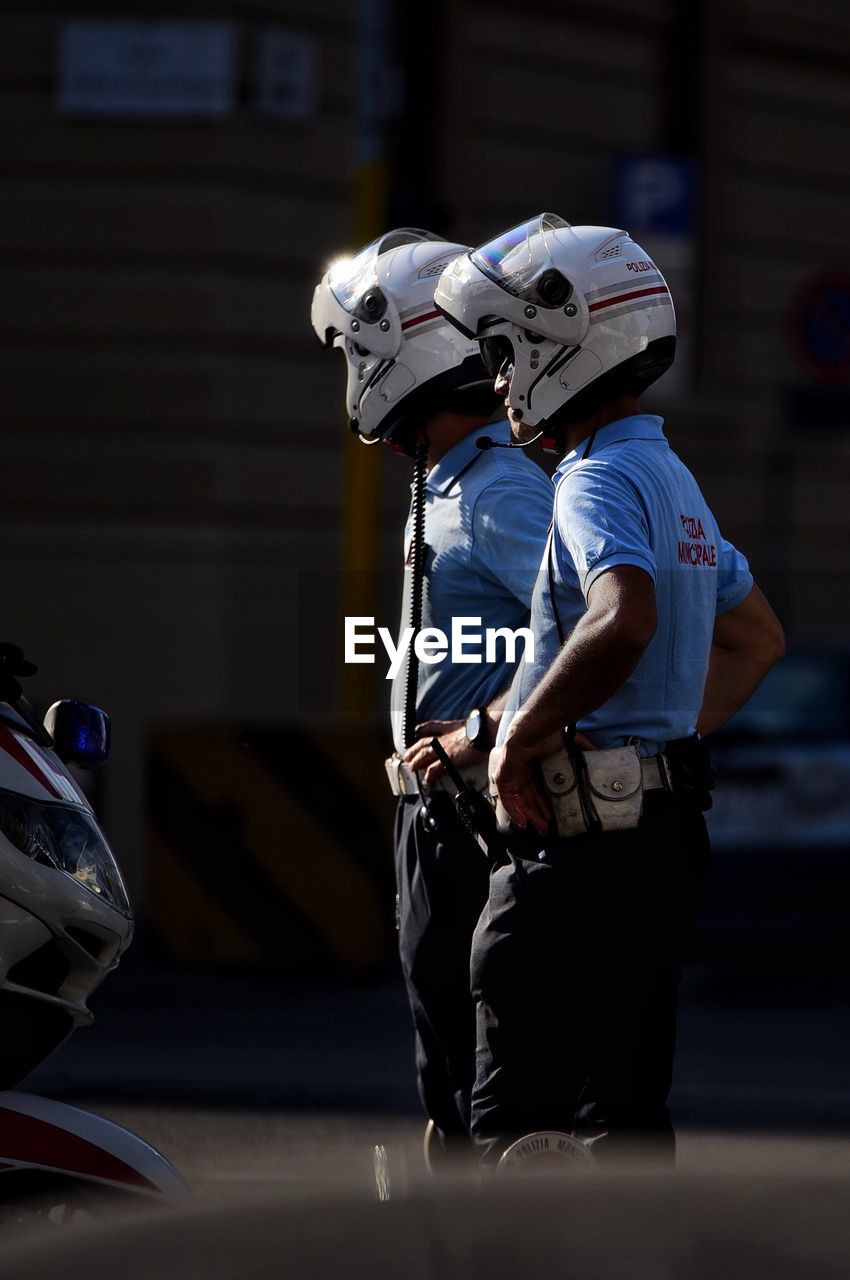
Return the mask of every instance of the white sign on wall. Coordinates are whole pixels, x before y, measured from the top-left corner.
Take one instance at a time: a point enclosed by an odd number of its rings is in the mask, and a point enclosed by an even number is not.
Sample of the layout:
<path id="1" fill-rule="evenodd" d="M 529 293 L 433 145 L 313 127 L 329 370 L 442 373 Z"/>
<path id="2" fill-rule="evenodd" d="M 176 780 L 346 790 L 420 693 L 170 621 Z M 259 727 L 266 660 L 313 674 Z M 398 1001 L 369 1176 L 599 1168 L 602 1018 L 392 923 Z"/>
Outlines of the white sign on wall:
<path id="1" fill-rule="evenodd" d="M 235 32 L 231 23 L 208 21 L 186 22 L 71 19 L 60 24 L 57 57 L 57 107 L 62 113 L 118 117 L 183 118 L 221 118 L 232 111 L 235 88 Z"/>
<path id="2" fill-rule="evenodd" d="M 266 29 L 260 33 L 257 46 L 256 88 L 255 107 L 260 114 L 286 119 L 306 119 L 314 113 L 317 99 L 317 50 L 315 38 L 306 34 L 272 29 Z"/>

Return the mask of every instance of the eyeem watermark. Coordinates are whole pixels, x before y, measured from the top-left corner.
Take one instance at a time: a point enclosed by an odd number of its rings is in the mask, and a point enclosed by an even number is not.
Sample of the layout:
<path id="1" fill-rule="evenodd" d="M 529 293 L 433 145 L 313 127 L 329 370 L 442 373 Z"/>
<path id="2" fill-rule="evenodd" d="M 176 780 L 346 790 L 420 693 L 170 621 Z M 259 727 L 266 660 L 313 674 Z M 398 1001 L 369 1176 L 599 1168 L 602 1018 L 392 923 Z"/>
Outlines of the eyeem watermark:
<path id="1" fill-rule="evenodd" d="M 375 664 L 376 637 L 382 644 L 390 661 L 385 679 L 392 680 L 398 675 L 411 644 L 420 663 L 432 665 L 448 660 L 452 663 L 474 664 L 504 662 L 516 663 L 518 641 L 523 641 L 525 658 L 531 663 L 534 659 L 534 635 L 530 628 L 482 628 L 481 617 L 453 617 L 450 638 L 440 628 L 424 628 L 414 635 L 414 628 L 406 627 L 396 644 L 393 634 L 385 627 L 375 627 L 375 617 L 349 616 L 344 619 L 344 660 L 346 664 Z"/>

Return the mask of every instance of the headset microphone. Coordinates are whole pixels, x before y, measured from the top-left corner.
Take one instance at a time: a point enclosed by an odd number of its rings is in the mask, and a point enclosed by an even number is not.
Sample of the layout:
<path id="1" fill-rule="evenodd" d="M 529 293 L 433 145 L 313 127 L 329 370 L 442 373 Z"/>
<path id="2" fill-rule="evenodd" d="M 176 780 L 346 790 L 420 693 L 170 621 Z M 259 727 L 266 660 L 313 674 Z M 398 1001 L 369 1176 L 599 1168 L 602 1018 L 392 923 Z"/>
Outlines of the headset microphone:
<path id="1" fill-rule="evenodd" d="M 495 448 L 526 448 L 539 439 L 544 433 L 542 430 L 526 442 L 507 442 L 497 441 L 487 436 L 481 436 L 476 439 L 476 445 L 479 450 L 487 450 Z"/>

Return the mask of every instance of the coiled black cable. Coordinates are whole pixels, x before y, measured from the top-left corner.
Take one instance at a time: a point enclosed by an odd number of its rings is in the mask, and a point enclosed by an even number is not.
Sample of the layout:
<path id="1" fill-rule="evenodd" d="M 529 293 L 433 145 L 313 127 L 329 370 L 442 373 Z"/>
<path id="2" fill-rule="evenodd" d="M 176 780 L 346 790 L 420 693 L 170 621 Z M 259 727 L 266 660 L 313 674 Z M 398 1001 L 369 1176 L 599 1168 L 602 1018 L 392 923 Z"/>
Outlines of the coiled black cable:
<path id="1" fill-rule="evenodd" d="M 426 439 L 418 445 L 415 453 L 411 521 L 411 548 L 410 555 L 412 575 L 409 623 L 413 628 L 414 634 L 407 652 L 402 725 L 402 734 L 405 747 L 409 747 L 415 741 L 416 707 L 418 688 L 419 662 L 415 649 L 415 640 L 421 627 L 423 602 L 426 552 L 425 531 L 425 486 L 427 470 L 428 443 Z"/>

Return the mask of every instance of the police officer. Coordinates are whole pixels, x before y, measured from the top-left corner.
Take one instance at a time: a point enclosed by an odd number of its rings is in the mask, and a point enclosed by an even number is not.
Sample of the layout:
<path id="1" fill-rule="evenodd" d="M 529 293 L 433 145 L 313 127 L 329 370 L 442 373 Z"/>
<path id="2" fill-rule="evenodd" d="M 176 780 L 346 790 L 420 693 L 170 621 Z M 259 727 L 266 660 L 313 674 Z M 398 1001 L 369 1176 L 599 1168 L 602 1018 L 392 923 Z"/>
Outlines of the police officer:
<path id="1" fill-rule="evenodd" d="M 544 443 L 563 458 L 556 472 L 553 524 L 532 604 L 536 659 L 522 663 L 508 698 L 491 767 L 500 803 L 511 824 L 507 856 L 491 877 L 489 900 L 473 942 L 473 981 L 478 1004 L 478 1067 L 472 1106 L 472 1130 L 486 1160 L 522 1161 L 542 1151 L 576 1157 L 576 1136 L 608 1156 L 634 1149 L 672 1158 L 676 1147 L 667 1102 L 671 1081 L 679 964 L 704 885 L 709 848 L 703 816 L 711 780 L 701 737 L 732 716 L 783 652 L 783 632 L 738 551 L 724 539 L 694 479 L 666 442 L 661 419 L 642 412 L 637 397 L 672 364 L 676 321 L 666 281 L 649 256 L 620 229 L 574 226 L 546 213 L 450 264 L 438 287 L 434 302 L 468 334 L 479 337 L 518 441 L 543 433 Z"/>
<path id="2" fill-rule="evenodd" d="M 383 440 L 415 459 L 412 507 L 405 534 L 405 586 L 401 630 L 436 628 L 451 636 L 453 617 L 479 618 L 482 629 L 525 626 L 550 514 L 552 489 L 544 472 L 520 451 L 476 446 L 498 401 L 475 341 L 463 336 L 434 309 L 434 288 L 445 265 L 466 249 L 425 232 L 406 229 L 386 234 L 354 256 L 333 265 L 314 292 L 312 323 L 321 340 L 342 350 L 347 361 L 347 410 L 352 429 L 365 444 Z M 437 733 L 457 766 L 482 789 L 487 786 L 487 752 L 494 744 L 498 716 L 515 667 L 506 648 L 489 662 L 473 649 L 463 662 L 416 663 L 412 644 L 393 684 L 391 707 L 395 752 L 387 768 L 398 803 L 395 838 L 401 960 L 415 1027 L 418 1084 L 433 1135 L 432 1160 L 456 1142 L 468 1146 L 469 1101 L 474 1072 L 474 1007 L 468 990 L 471 936 L 487 894 L 488 866 L 478 847 L 460 825 L 429 740 Z M 511 437 L 507 421 L 487 428 L 486 439 L 505 446 Z"/>

